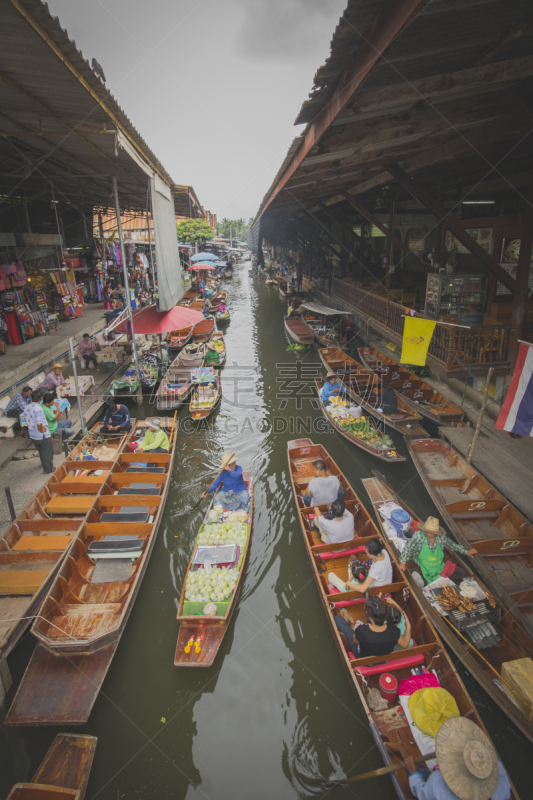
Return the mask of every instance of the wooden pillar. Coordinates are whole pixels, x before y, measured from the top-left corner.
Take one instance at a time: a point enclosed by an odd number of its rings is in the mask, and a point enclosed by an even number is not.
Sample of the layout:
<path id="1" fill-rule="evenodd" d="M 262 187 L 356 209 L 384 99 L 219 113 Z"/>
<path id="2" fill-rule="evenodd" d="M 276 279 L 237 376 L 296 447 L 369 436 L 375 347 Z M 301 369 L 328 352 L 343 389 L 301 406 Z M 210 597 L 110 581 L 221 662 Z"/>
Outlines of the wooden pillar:
<path id="1" fill-rule="evenodd" d="M 527 198 L 524 210 L 520 249 L 516 276 L 517 290 L 514 295 L 511 322 L 512 329 L 511 333 L 509 359 L 511 363 L 515 363 L 518 352 L 518 341 L 521 337 L 525 313 L 525 307 L 528 291 L 528 283 L 533 241 L 533 169 L 530 174 Z"/>
<path id="2" fill-rule="evenodd" d="M 395 207 L 394 198 L 391 196 L 389 204 L 388 231 L 386 239 L 387 243 L 386 252 L 388 260 L 388 264 L 386 268 L 386 275 L 385 284 L 390 297 L 391 270 L 393 269 L 394 251 L 393 252 L 394 244 L 393 238 L 394 236 L 394 221 Z"/>

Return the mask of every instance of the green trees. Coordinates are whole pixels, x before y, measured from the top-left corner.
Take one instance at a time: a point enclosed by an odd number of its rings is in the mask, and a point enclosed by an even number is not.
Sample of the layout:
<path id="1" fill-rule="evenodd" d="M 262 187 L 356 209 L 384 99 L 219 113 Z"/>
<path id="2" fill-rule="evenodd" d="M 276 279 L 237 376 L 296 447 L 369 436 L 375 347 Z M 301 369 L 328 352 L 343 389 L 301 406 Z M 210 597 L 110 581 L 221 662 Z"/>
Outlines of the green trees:
<path id="1" fill-rule="evenodd" d="M 178 239 L 180 241 L 190 243 L 199 243 L 203 244 L 213 238 L 215 234 L 213 228 L 204 220 L 195 220 L 191 219 L 180 222 L 176 227 Z"/>
<path id="2" fill-rule="evenodd" d="M 234 239 L 241 241 L 245 239 L 249 228 L 254 218 L 250 218 L 247 223 L 246 220 L 242 218 L 235 220 L 231 220 L 224 217 L 218 224 L 218 235 L 225 238 L 230 238 L 232 235 Z"/>

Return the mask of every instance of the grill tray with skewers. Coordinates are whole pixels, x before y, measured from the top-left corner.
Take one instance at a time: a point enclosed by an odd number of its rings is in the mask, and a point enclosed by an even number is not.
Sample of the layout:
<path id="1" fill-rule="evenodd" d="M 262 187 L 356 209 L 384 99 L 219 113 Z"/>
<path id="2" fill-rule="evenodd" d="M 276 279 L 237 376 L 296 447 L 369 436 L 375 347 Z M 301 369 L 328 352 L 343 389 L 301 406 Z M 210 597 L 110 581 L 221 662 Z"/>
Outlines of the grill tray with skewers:
<path id="1" fill-rule="evenodd" d="M 445 591 L 451 587 L 444 587 L 444 589 L 437 589 L 433 590 L 435 596 L 448 613 L 450 621 L 458 631 L 462 631 L 472 626 L 487 622 L 499 622 L 501 618 L 501 608 L 498 606 L 493 607 L 488 598 L 484 600 L 466 599 L 460 597 L 455 590 L 451 590 L 457 595 L 457 599 L 453 603 L 453 594 Z M 452 606 L 457 603 L 457 608 Z"/>

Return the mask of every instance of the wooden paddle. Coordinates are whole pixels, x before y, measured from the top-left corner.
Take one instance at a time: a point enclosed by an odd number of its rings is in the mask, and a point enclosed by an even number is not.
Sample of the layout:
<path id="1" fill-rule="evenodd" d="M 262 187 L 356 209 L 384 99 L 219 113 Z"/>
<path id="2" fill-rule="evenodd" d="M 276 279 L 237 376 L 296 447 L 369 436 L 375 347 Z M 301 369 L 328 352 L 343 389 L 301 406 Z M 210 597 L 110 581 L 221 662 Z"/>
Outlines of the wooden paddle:
<path id="1" fill-rule="evenodd" d="M 181 516 L 186 515 L 190 513 L 196 509 L 204 498 L 203 495 L 202 495 L 196 504 L 191 508 L 185 511 L 179 513 L 175 516 Z M 211 489 L 213 485 L 220 476 L 224 470 L 226 468 L 224 467 L 220 472 L 206 491 L 210 491 L 208 490 Z"/>
<path id="2" fill-rule="evenodd" d="M 357 782 L 368 779 L 390 774 L 398 771 L 406 767 L 405 761 L 401 761 L 396 764 L 384 767 L 348 778 L 330 781 L 327 782 L 336 785 L 340 784 L 344 784 L 344 785 Z M 415 763 L 420 763 L 435 757 L 435 752 L 424 756 L 418 756 L 414 758 Z"/>

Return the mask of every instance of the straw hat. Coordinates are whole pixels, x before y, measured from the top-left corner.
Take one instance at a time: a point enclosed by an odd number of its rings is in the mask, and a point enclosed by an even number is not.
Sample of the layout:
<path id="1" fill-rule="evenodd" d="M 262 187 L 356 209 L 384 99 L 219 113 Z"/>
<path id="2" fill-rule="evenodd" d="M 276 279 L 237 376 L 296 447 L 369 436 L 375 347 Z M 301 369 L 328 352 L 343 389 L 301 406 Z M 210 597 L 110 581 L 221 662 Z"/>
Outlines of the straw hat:
<path id="1" fill-rule="evenodd" d="M 221 464 L 221 468 L 224 469 L 225 467 L 231 463 L 235 463 L 237 459 L 236 455 L 235 454 L 230 452 L 231 453 L 225 453 L 222 457 Z"/>
<path id="2" fill-rule="evenodd" d="M 52 367 L 52 370 L 57 369 L 55 368 L 63 369 L 63 365 L 59 363 L 54 363 Z"/>
<path id="3" fill-rule="evenodd" d="M 332 379 L 336 379 L 336 377 L 335 373 L 328 373 L 326 376 L 326 381 L 328 381 Z"/>
<path id="4" fill-rule="evenodd" d="M 439 521 L 437 518 L 430 516 L 421 527 L 425 532 L 433 533 L 438 534 L 440 529 Z"/>
<path id="5" fill-rule="evenodd" d="M 454 717 L 445 721 L 441 726 L 436 737 L 436 756 L 443 779 L 450 790 L 463 800 L 489 800 L 499 783 L 499 770 L 497 757 L 492 744 L 484 732 L 473 722 L 463 717 Z"/>
<path id="6" fill-rule="evenodd" d="M 160 426 L 161 424 L 159 419 L 155 418 L 154 419 L 150 419 L 146 420 L 147 426 L 154 430 L 160 430 Z"/>

